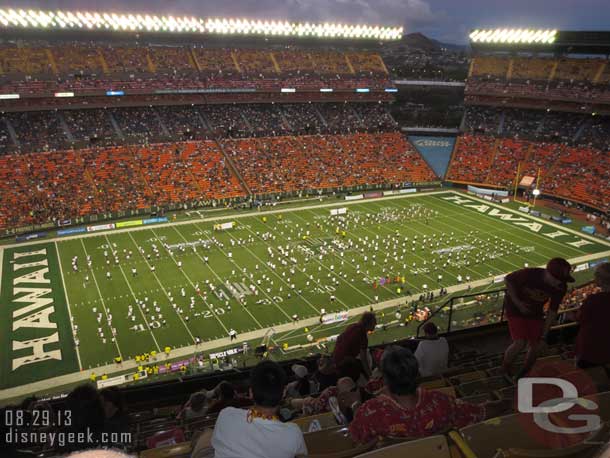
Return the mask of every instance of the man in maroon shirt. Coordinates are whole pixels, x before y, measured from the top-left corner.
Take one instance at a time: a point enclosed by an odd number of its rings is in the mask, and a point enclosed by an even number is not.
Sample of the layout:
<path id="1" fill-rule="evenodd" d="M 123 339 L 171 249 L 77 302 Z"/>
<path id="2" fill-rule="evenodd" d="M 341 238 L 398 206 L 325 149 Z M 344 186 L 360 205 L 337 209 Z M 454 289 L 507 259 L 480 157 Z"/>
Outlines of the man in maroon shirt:
<path id="1" fill-rule="evenodd" d="M 528 345 L 528 350 L 524 365 L 517 374 L 517 378 L 523 377 L 533 367 L 542 342 L 556 318 L 558 308 L 567 290 L 567 282 L 574 282 L 574 278 L 570 275 L 571 266 L 564 258 L 552 258 L 545 268 L 527 268 L 516 271 L 508 275 L 505 279 L 507 290 L 504 300 L 504 306 L 508 322 L 512 343 L 507 349 L 504 356 L 503 368 L 507 374 L 511 374 L 512 365 L 517 356 Z M 544 319 L 545 307 L 548 303 L 548 311 Z"/>
<path id="2" fill-rule="evenodd" d="M 587 297 L 578 312 L 578 320 L 580 324 L 579 332 L 576 341 L 576 353 L 577 363 L 580 368 L 585 368 L 600 365 L 610 364 L 610 263 L 603 263 L 598 266 L 595 272 L 595 283 L 601 288 L 601 292 L 596 293 Z"/>
<path id="3" fill-rule="evenodd" d="M 366 312 L 361 317 L 360 321 L 349 326 L 345 330 L 337 339 L 333 354 L 333 359 L 335 363 L 336 367 L 340 367 L 342 362 L 347 358 L 354 358 L 359 357 L 362 364 L 363 370 L 367 378 L 371 373 L 371 369 L 369 365 L 367 352 L 368 346 L 368 332 L 372 332 L 375 328 L 376 324 L 376 318 L 374 313 Z"/>

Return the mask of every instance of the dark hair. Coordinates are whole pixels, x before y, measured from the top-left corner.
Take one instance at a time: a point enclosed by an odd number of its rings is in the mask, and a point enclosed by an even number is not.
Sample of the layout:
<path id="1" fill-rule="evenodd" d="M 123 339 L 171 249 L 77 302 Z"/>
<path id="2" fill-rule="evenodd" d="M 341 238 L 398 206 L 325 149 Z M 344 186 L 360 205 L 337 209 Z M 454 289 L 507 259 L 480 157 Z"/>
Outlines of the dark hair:
<path id="1" fill-rule="evenodd" d="M 417 360 L 413 354 L 409 349 L 402 347 L 393 345 L 386 348 L 381 360 L 381 368 L 385 384 L 391 393 L 397 395 L 405 395 L 414 394 L 417 388 L 418 366 Z"/>
<path id="2" fill-rule="evenodd" d="M 349 377 L 356 382 L 359 378 L 362 371 L 362 365 L 361 361 L 353 357 L 347 357 L 342 360 L 337 369 L 337 374 L 338 378 Z"/>
<path id="3" fill-rule="evenodd" d="M 265 407 L 275 407 L 279 405 L 282 399 L 286 378 L 286 374 L 278 364 L 272 361 L 267 360 L 259 363 L 254 367 L 251 373 L 251 385 L 253 397 L 256 404 Z"/>
<path id="4" fill-rule="evenodd" d="M 89 431 L 98 439 L 101 439 L 99 435 L 104 431 L 105 413 L 101 397 L 96 388 L 90 384 L 84 384 L 77 387 L 69 393 L 66 399 L 67 410 L 70 410 L 72 415 L 72 425 L 67 428 L 68 432 L 79 433 L 85 433 Z M 66 444 L 66 449 L 73 450 L 79 450 L 94 447 L 94 442 L 86 444 Z"/>
<path id="5" fill-rule="evenodd" d="M 360 321 L 365 328 L 368 329 L 374 329 L 375 326 L 377 322 L 375 314 L 372 312 L 365 312 L 361 317 Z"/>
<path id="6" fill-rule="evenodd" d="M 309 375 L 304 377 L 297 380 L 296 386 L 296 390 L 299 394 L 301 396 L 309 396 L 311 393 L 311 388 L 310 377 Z"/>
<path id="7" fill-rule="evenodd" d="M 119 413 L 123 413 L 125 410 L 125 404 L 123 395 L 121 391 L 116 387 L 110 387 L 104 389 L 100 391 L 100 395 L 103 401 L 113 404 L 116 408 Z"/>
<path id="8" fill-rule="evenodd" d="M 218 388 L 219 388 L 220 397 L 225 400 L 233 399 L 235 396 L 235 390 L 232 384 L 228 383 L 230 382 L 222 381 L 224 382 L 221 382 Z"/>
<path id="9" fill-rule="evenodd" d="M 206 395 L 200 392 L 197 392 L 190 396 L 190 407 L 192 411 L 199 412 L 205 406 L 206 400 Z"/>
<path id="10" fill-rule="evenodd" d="M 434 322 L 430 321 L 426 323 L 425 323 L 423 327 L 423 330 L 426 335 L 436 335 L 438 332 L 438 328 Z"/>

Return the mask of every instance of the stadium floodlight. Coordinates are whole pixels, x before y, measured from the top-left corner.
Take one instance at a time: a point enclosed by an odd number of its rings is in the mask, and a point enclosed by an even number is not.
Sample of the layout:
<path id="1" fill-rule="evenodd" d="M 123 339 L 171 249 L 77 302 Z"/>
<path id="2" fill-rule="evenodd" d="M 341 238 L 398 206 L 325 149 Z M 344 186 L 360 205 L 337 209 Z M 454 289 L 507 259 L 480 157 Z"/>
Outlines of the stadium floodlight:
<path id="1" fill-rule="evenodd" d="M 403 28 L 390 26 L 353 25 L 330 23 L 313 24 L 308 22 L 303 23 L 273 20 L 269 21 L 239 19 L 162 16 L 135 14 L 123 14 L 104 12 L 74 11 L 47 11 L 0 8 L 0 29 L 7 28 L 72 30 L 108 30 L 132 32 L 144 31 L 151 32 L 225 34 L 232 35 L 293 36 L 305 37 L 310 36 L 322 38 L 344 38 L 390 40 L 400 39 L 403 34 Z M 538 35 L 539 40 L 548 40 L 547 35 Z"/>
<path id="2" fill-rule="evenodd" d="M 512 44 L 516 43 L 527 44 L 551 44 L 555 42 L 557 35 L 557 30 L 545 29 L 536 30 L 528 29 L 510 29 L 504 28 L 502 29 L 476 29 L 471 32 L 469 36 L 472 43 L 504 43 Z"/>

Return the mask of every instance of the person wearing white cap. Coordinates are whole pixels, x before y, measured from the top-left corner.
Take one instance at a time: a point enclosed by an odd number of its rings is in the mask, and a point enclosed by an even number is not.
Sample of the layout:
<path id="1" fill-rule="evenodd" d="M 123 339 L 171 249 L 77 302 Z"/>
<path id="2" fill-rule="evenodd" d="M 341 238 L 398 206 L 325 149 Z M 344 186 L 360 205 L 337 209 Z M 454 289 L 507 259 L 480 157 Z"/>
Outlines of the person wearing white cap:
<path id="1" fill-rule="evenodd" d="M 299 364 L 292 364 L 291 369 L 296 378 L 297 379 L 287 384 L 286 387 L 285 396 L 291 398 L 307 396 L 314 392 L 315 388 L 310 378 L 308 369 L 304 366 Z"/>

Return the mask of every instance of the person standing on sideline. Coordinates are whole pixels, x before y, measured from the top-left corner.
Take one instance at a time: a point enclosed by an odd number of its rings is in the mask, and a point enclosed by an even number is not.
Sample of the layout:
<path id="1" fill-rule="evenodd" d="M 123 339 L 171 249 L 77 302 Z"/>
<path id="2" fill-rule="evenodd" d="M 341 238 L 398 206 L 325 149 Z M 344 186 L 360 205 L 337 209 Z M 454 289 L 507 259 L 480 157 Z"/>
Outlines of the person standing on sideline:
<path id="1" fill-rule="evenodd" d="M 553 258 L 547 263 L 546 268 L 525 268 L 509 274 L 505 279 L 507 290 L 504 299 L 504 306 L 512 342 L 505 352 L 502 368 L 507 374 L 512 375 L 512 365 L 520 352 L 527 346 L 528 349 L 524 365 L 516 375 L 517 379 L 522 377 L 530 371 L 536 361 L 539 350 L 557 316 L 557 310 L 567 290 L 567 283 L 575 281 L 571 274 L 571 266 L 564 258 Z M 545 320 L 545 306 L 548 302 L 548 309 Z"/>
<path id="2" fill-rule="evenodd" d="M 333 353 L 333 357 L 336 367 L 340 367 L 343 360 L 350 357 L 355 358 L 359 358 L 362 365 L 363 372 L 366 377 L 370 377 L 372 371 L 369 364 L 368 352 L 368 333 L 374 330 L 377 323 L 375 314 L 371 312 L 365 312 L 359 321 L 347 327 L 338 337 Z"/>
<path id="3" fill-rule="evenodd" d="M 610 364 L 610 309 L 610 263 L 606 262 L 598 266 L 595 272 L 595 282 L 602 291 L 590 295 L 585 299 L 577 314 L 580 326 L 576 341 L 576 359 L 578 367 L 583 369 L 594 366 Z"/>
<path id="4" fill-rule="evenodd" d="M 429 321 L 422 327 L 426 338 L 420 341 L 414 354 L 418 362 L 420 376 L 424 377 L 441 375 L 448 368 L 449 348 L 447 340 L 443 337 L 438 337 L 438 328 L 433 322 Z"/>

